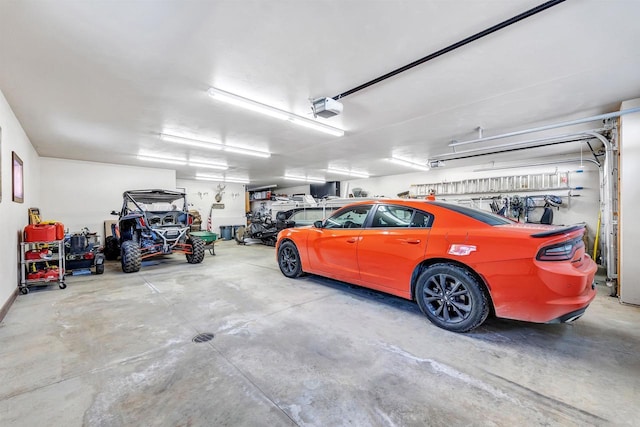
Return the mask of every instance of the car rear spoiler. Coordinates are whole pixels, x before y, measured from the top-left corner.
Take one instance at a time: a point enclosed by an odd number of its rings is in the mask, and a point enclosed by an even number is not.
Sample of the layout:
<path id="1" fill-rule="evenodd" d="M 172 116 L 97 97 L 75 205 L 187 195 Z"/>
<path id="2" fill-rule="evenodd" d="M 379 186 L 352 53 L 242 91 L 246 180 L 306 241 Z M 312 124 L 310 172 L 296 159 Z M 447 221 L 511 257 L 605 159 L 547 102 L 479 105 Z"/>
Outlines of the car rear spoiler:
<path id="1" fill-rule="evenodd" d="M 582 223 L 574 225 L 563 227 L 558 228 L 543 232 L 532 234 L 531 237 L 536 238 L 541 238 L 554 236 L 559 235 L 566 234 L 582 229 L 586 228 L 586 223 Z"/>

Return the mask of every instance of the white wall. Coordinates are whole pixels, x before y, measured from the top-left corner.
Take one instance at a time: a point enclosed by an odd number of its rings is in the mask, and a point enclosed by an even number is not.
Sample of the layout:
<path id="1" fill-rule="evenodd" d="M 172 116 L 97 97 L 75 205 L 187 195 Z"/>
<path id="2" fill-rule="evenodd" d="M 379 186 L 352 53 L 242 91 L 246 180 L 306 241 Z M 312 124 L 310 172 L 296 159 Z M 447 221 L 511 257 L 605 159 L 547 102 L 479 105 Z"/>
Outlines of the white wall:
<path id="1" fill-rule="evenodd" d="M 638 159 L 640 159 L 640 112 L 621 117 L 620 163 L 619 168 L 620 181 L 619 216 L 619 261 L 620 265 L 618 281 L 620 298 L 622 302 L 636 304 L 640 304 L 640 263 L 636 260 L 640 250 L 640 228 L 638 224 L 638 212 L 640 212 L 640 171 Z M 621 110 L 640 107 L 640 99 L 622 102 Z"/>
<path id="2" fill-rule="evenodd" d="M 455 162 L 450 162 L 447 166 L 423 172 L 418 172 L 391 176 L 345 181 L 341 182 L 341 188 L 354 188 L 359 187 L 368 192 L 369 197 L 375 196 L 396 198 L 398 193 L 409 191 L 412 184 L 429 184 L 443 182 L 461 181 L 466 179 L 495 177 L 542 173 L 552 173 L 556 171 L 556 166 L 552 165 L 474 172 L 475 168 L 480 170 L 481 166 L 455 167 Z M 598 168 L 594 163 L 584 162 L 582 169 L 579 162 L 574 163 L 562 163 L 557 165 L 558 172 L 569 172 L 569 186 L 574 187 L 583 187 L 583 189 L 571 191 L 574 197 L 563 197 L 563 206 L 558 210 L 554 210 L 554 224 L 570 224 L 582 222 L 587 222 L 589 238 L 589 243 L 594 241 L 599 212 L 599 197 L 600 189 Z M 438 200 L 449 201 L 463 201 L 473 198 L 482 198 L 486 200 L 478 207 L 489 210 L 489 201 L 486 194 L 471 194 L 467 195 L 436 195 Z M 567 196 L 569 192 L 563 189 L 562 191 L 548 191 L 513 193 L 507 194 L 520 196 L 554 194 L 560 196 Z M 532 215 L 541 215 L 541 210 L 537 209 Z M 526 159 L 529 164 L 535 163 L 536 159 Z M 499 166 L 505 166 L 510 164 L 505 162 Z M 572 155 L 570 159 L 575 159 L 577 155 Z M 539 160 L 549 162 L 549 158 Z M 579 168 L 585 171 L 578 173 Z M 592 246 L 588 253 L 592 253 Z"/>
<path id="3" fill-rule="evenodd" d="M 37 205 L 40 209 L 42 219 L 61 221 L 70 232 L 78 231 L 87 226 L 91 232 L 96 232 L 104 238 L 104 221 L 118 218 L 109 214 L 113 210 L 119 212 L 122 206 L 122 193 L 127 190 L 148 189 L 165 189 L 174 190 L 176 186 L 176 175 L 174 170 L 148 168 L 42 157 L 40 162 L 41 166 L 41 196 Z"/>
<path id="4" fill-rule="evenodd" d="M 39 205 L 40 167 L 40 159 L 2 93 L 0 92 L 1 161 L 0 166 L 1 181 L 0 222 L 0 308 L 4 305 L 15 291 L 19 282 L 19 247 L 20 237 L 24 226 L 28 224 L 28 207 Z M 24 173 L 24 203 L 17 203 L 12 201 L 12 150 L 23 160 Z"/>
<path id="5" fill-rule="evenodd" d="M 220 233 L 220 225 L 246 225 L 245 206 L 245 194 L 246 190 L 245 185 L 240 184 L 193 180 L 179 179 L 177 182 L 177 186 L 186 190 L 188 203 L 193 206 L 191 208 L 199 211 L 202 219 L 202 229 L 206 229 L 210 210 L 212 213 L 212 232 Z M 222 198 L 220 203 L 224 204 L 224 209 L 210 209 L 211 205 L 215 203 L 215 196 L 218 191 L 218 184 L 226 186 L 223 191 Z"/>

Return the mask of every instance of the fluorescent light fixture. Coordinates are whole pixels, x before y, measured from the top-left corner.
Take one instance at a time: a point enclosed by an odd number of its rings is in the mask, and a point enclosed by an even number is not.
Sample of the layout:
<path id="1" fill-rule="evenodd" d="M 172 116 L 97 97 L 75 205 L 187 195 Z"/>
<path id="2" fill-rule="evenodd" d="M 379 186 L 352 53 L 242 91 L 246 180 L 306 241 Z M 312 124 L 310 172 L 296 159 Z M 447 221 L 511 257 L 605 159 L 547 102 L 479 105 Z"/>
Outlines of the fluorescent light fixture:
<path id="1" fill-rule="evenodd" d="M 194 167 L 205 168 L 217 170 L 227 170 L 228 166 L 220 164 L 214 164 L 210 163 L 200 162 L 189 161 L 187 165 Z"/>
<path id="2" fill-rule="evenodd" d="M 157 157 L 142 155 L 138 155 L 137 158 L 139 160 L 162 163 L 178 165 L 187 165 L 187 164 L 186 160 L 182 159 L 173 159 L 169 158 Z"/>
<path id="3" fill-rule="evenodd" d="M 160 138 L 166 141 L 184 145 L 188 145 L 197 147 L 202 148 L 214 150 L 221 150 L 224 146 L 219 142 L 211 141 L 207 141 L 198 139 L 188 138 L 176 135 L 173 135 L 164 133 L 160 133 Z"/>
<path id="4" fill-rule="evenodd" d="M 327 182 L 323 179 L 315 178 L 310 178 L 302 176 L 298 176 L 286 175 L 283 177 L 288 180 L 298 181 L 314 183 L 325 183 Z"/>
<path id="5" fill-rule="evenodd" d="M 269 158 L 271 155 L 271 153 L 257 150 L 243 148 L 230 146 L 224 146 L 224 151 L 234 153 L 253 156 L 264 158 Z"/>
<path id="6" fill-rule="evenodd" d="M 249 184 L 250 183 L 250 179 L 236 178 L 225 177 L 224 182 L 231 183 Z"/>
<path id="7" fill-rule="evenodd" d="M 339 137 L 343 136 L 345 132 L 343 130 L 325 125 L 321 123 L 316 122 L 312 120 L 297 116 L 292 115 L 288 120 L 293 123 L 300 126 L 305 127 L 331 135 Z"/>
<path id="8" fill-rule="evenodd" d="M 410 167 L 421 170 L 428 171 L 429 169 L 427 166 L 422 164 L 407 160 L 398 158 L 396 157 L 392 157 L 391 159 L 387 159 L 390 161 L 397 164 Z"/>
<path id="9" fill-rule="evenodd" d="M 219 181 L 233 183 L 238 183 L 247 184 L 250 182 L 248 179 L 228 177 L 224 177 L 220 175 L 212 175 L 200 174 L 196 174 L 195 178 L 196 180 L 215 181 Z"/>
<path id="10" fill-rule="evenodd" d="M 236 106 L 281 120 L 288 120 L 290 115 L 286 112 L 270 106 L 227 92 L 212 87 L 208 89 L 208 94 L 213 98 Z"/>
<path id="11" fill-rule="evenodd" d="M 225 145 L 219 142 L 196 139 L 171 134 L 161 133 L 160 138 L 166 141 L 180 144 L 187 145 L 214 150 L 223 150 L 229 152 L 265 158 L 270 158 L 271 153 L 263 151 L 237 147 Z M 203 162 L 199 162 L 203 168 Z"/>
<path id="12" fill-rule="evenodd" d="M 329 126 L 301 116 L 267 105 L 212 87 L 208 89 L 208 93 L 212 98 L 255 112 L 269 116 L 276 119 L 285 120 L 297 125 L 305 127 L 335 136 L 344 136 L 344 130 Z"/>
<path id="13" fill-rule="evenodd" d="M 346 170 L 334 168 L 329 168 L 328 167 L 327 172 L 335 174 L 344 175 L 361 178 L 369 178 L 370 176 L 371 175 L 365 173 Z"/>
<path id="14" fill-rule="evenodd" d="M 255 191 L 266 190 L 274 188 L 277 188 L 277 184 L 270 184 L 272 185 L 267 185 L 256 187 L 248 188 L 247 191 Z"/>
<path id="15" fill-rule="evenodd" d="M 225 178 L 221 175 L 217 175 L 201 174 L 196 174 L 195 177 L 197 179 L 216 180 L 222 180 Z"/>

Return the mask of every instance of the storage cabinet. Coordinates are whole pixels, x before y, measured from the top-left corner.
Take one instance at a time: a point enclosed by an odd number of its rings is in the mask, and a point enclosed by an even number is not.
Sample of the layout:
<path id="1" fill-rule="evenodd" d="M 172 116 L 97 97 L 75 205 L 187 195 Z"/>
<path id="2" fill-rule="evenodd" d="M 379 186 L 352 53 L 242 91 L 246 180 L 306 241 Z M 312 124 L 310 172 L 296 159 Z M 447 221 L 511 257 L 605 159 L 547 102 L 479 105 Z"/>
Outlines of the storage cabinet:
<path id="1" fill-rule="evenodd" d="M 20 257 L 20 283 L 19 288 L 22 294 L 28 294 L 30 286 L 39 286 L 53 284 L 58 284 L 61 290 L 66 288 L 65 278 L 64 274 L 65 270 L 64 240 L 21 242 Z"/>

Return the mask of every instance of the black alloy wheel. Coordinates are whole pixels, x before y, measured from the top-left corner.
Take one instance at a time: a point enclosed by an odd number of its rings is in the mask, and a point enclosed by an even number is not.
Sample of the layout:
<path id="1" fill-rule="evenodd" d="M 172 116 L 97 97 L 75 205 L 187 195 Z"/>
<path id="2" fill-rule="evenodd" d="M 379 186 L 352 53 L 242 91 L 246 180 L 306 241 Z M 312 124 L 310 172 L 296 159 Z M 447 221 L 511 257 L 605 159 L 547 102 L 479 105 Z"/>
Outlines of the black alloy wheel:
<path id="1" fill-rule="evenodd" d="M 423 272 L 418 279 L 416 291 L 416 299 L 420 308 L 433 324 L 447 330 L 457 332 L 467 332 L 477 327 L 483 323 L 489 314 L 489 307 L 487 297 L 473 275 L 464 268 L 451 264 L 435 264 Z"/>
<path id="2" fill-rule="evenodd" d="M 287 278 L 296 278 L 302 275 L 303 273 L 301 265 L 299 253 L 294 243 L 287 241 L 281 244 L 278 250 L 278 263 L 281 271 Z"/>

